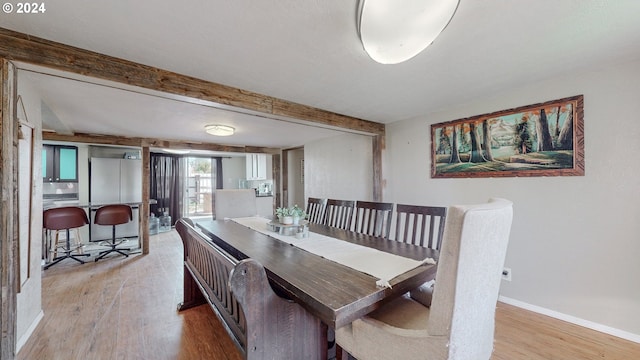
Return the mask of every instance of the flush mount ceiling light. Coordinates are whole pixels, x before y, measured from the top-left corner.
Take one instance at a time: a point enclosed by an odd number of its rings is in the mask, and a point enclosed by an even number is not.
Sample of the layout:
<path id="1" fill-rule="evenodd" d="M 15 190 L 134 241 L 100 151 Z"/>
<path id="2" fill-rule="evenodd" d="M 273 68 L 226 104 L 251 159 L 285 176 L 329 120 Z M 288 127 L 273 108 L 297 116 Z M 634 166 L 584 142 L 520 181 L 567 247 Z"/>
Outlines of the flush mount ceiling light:
<path id="1" fill-rule="evenodd" d="M 450 22 L 459 4 L 459 0 L 359 0 L 358 5 L 357 24 L 358 34 L 365 50 L 372 59 L 382 64 L 396 64 L 407 60 L 415 56 L 431 44 Z"/>
<path id="2" fill-rule="evenodd" d="M 164 149 L 162 150 L 168 153 L 175 154 L 186 154 L 190 153 L 190 150 L 176 149 Z"/>
<path id="3" fill-rule="evenodd" d="M 232 126 L 213 124 L 215 125 L 206 125 L 205 127 L 205 131 L 210 134 L 212 135 L 219 136 L 229 136 L 234 134 L 235 130 L 235 128 L 231 127 Z"/>

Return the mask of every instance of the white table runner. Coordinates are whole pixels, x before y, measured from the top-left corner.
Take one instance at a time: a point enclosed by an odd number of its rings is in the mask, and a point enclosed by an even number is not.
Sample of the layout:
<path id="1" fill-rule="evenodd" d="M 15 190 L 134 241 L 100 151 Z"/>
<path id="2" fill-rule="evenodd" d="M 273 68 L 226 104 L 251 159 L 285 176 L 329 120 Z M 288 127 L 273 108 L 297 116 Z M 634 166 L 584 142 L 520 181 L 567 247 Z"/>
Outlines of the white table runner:
<path id="1" fill-rule="evenodd" d="M 423 264 L 436 264 L 433 259 L 429 258 L 419 261 L 388 253 L 364 246 L 358 245 L 320 234 L 310 232 L 308 237 L 299 239 L 294 236 L 281 235 L 268 229 L 269 219 L 258 217 L 231 218 L 234 222 L 282 241 L 319 256 L 370 275 L 379 279 L 376 283 L 379 286 L 391 287 L 388 281 Z"/>

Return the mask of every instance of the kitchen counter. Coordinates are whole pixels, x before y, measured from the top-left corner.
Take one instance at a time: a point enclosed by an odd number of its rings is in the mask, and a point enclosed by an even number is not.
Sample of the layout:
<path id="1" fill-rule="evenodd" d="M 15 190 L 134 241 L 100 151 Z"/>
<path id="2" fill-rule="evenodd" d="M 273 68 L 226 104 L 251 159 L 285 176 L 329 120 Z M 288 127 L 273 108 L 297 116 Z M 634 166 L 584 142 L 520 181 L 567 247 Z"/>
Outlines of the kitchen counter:
<path id="1" fill-rule="evenodd" d="M 87 238 L 89 242 L 96 242 L 111 238 L 112 234 L 111 228 L 106 226 L 96 225 L 94 221 L 95 212 L 102 206 L 120 204 L 127 205 L 132 208 L 133 218 L 130 222 L 119 226 L 119 236 L 124 237 L 139 238 L 139 225 L 142 220 L 139 209 L 143 202 L 98 203 L 96 202 L 81 202 L 77 200 L 61 200 L 59 201 L 48 201 L 43 204 L 43 211 L 45 210 L 63 207 L 77 207 L 86 209 L 90 225 L 90 230 Z M 151 199 L 148 203 L 153 204 L 157 203 L 156 199 Z"/>
<path id="2" fill-rule="evenodd" d="M 123 204 L 128 205 L 132 207 L 138 207 L 143 204 L 140 202 L 114 203 L 96 203 L 84 202 L 69 200 L 65 200 L 63 201 L 43 202 L 43 210 L 54 208 L 65 207 L 73 206 L 83 208 L 96 209 L 106 205 Z M 149 204 L 155 204 L 158 202 L 154 199 L 149 200 Z"/>

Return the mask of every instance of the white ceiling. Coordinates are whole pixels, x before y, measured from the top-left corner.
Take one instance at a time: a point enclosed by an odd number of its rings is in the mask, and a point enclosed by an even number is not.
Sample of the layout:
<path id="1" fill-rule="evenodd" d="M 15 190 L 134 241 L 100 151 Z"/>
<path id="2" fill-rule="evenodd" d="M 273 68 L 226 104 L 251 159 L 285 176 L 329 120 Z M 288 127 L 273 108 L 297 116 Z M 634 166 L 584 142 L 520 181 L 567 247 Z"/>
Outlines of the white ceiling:
<path id="1" fill-rule="evenodd" d="M 44 103 L 43 120 L 44 128 L 67 134 L 76 132 L 109 135 L 177 140 L 199 143 L 213 142 L 226 145 L 245 145 L 271 147 L 293 147 L 312 141 L 341 134 L 339 131 L 296 123 L 291 121 L 268 119 L 236 110 L 221 109 L 205 102 L 85 77 L 57 72 L 53 75 L 36 72 L 34 67 L 23 64 L 17 64 L 24 69 L 18 70 L 18 77 L 41 95 Z M 204 132 L 205 125 L 215 123 L 230 125 L 236 129 L 236 133 L 229 137 L 214 137 Z"/>
<path id="2" fill-rule="evenodd" d="M 356 33 L 356 0 L 290 0 L 268 1 L 242 0 L 227 1 L 217 0 L 184 1 L 148 0 L 99 2 L 95 1 L 59 0 L 45 3 L 47 13 L 23 15 L 0 13 L 0 26 L 13 30 L 179 73 L 359 118 L 385 123 L 416 117 L 469 102 L 496 92 L 576 71 L 598 68 L 609 64 L 640 59 L 640 0 L 462 0 L 450 24 L 433 44 L 415 58 L 399 65 L 381 65 L 370 60 L 363 50 Z M 238 127 L 238 137 L 224 142 L 262 146 L 292 146 L 335 133 L 294 124 L 247 118 L 243 114 L 211 112 L 212 108 L 127 91 L 31 74 L 51 109 L 61 121 L 75 131 L 140 135 L 160 138 L 201 140 L 202 125 L 213 122 L 228 122 Z M 246 138 L 239 137 L 246 130 Z"/>

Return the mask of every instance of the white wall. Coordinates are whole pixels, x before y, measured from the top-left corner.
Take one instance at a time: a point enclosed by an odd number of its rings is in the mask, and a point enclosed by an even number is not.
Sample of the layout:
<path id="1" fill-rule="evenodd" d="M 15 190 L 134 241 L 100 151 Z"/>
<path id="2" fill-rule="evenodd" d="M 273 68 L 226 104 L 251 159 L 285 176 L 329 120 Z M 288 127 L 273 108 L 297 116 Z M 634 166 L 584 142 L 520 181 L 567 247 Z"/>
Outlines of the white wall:
<path id="1" fill-rule="evenodd" d="M 387 127 L 386 201 L 431 205 L 444 205 L 482 202 L 493 196 L 508 198 L 514 202 L 514 219 L 506 265 L 512 269 L 512 281 L 502 283 L 501 295 L 526 304 L 566 315 L 618 331 L 624 337 L 640 340 L 640 287 L 637 279 L 640 274 L 640 168 L 635 161 L 640 135 L 640 61 L 578 74 L 571 74 L 515 89 L 457 108 L 393 124 Z M 430 179 L 430 124 L 452 120 L 580 94 L 584 94 L 585 159 L 586 176 L 578 177 L 487 178 L 481 179 Z"/>
<path id="2" fill-rule="evenodd" d="M 24 344 L 42 317 L 41 271 L 41 256 L 42 234 L 41 227 L 36 227 L 31 230 L 31 240 L 30 273 L 28 279 L 21 279 L 21 288 L 17 296 L 17 327 L 16 331 L 17 347 L 16 352 Z M 28 122 L 34 126 L 36 131 L 41 131 L 41 99 L 25 80 L 23 82 L 18 74 L 18 84 L 17 89 L 24 105 Z M 34 164 L 33 175 L 33 207 L 40 210 L 31 213 L 33 224 L 42 224 L 42 185 L 41 158 L 41 135 L 36 140 L 33 158 Z M 27 217 L 20 216 L 20 227 L 28 226 Z M 22 115 L 22 108 L 17 112 Z M 25 245 L 21 238 L 21 246 Z"/>
<path id="3" fill-rule="evenodd" d="M 347 134 L 306 144 L 304 148 L 305 170 L 305 196 L 310 197 L 329 198 L 349 200 L 371 200 L 373 188 L 372 155 L 372 137 L 354 134 Z"/>

